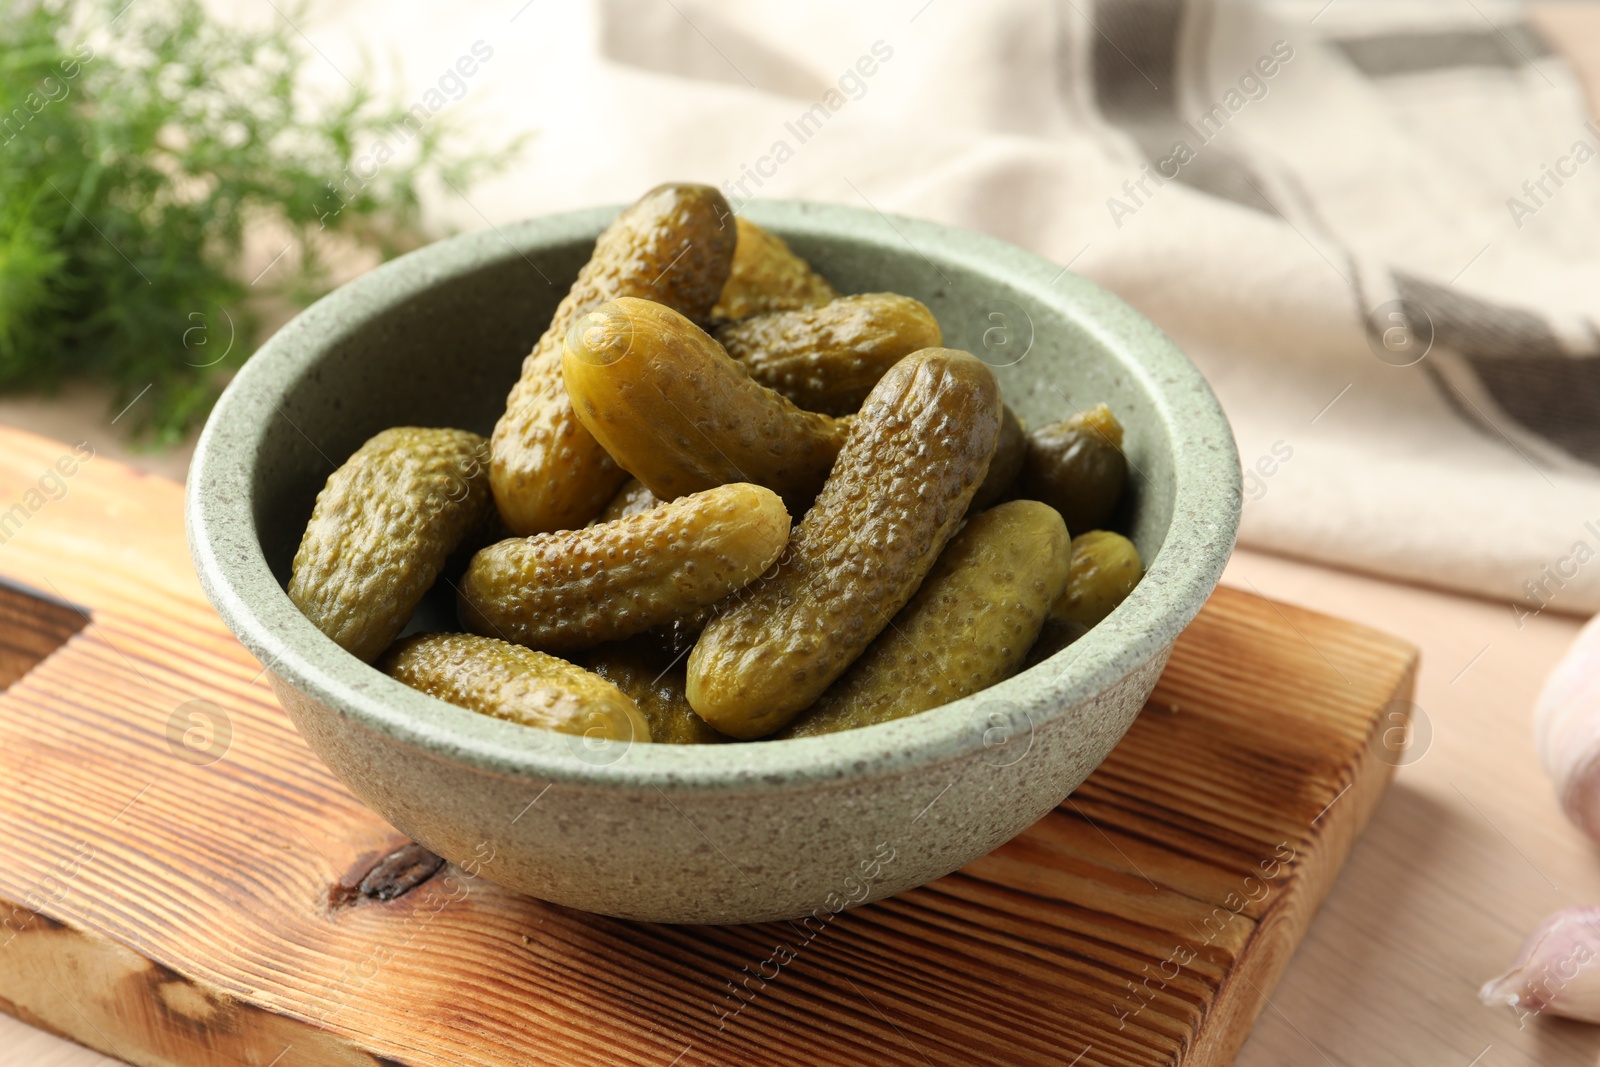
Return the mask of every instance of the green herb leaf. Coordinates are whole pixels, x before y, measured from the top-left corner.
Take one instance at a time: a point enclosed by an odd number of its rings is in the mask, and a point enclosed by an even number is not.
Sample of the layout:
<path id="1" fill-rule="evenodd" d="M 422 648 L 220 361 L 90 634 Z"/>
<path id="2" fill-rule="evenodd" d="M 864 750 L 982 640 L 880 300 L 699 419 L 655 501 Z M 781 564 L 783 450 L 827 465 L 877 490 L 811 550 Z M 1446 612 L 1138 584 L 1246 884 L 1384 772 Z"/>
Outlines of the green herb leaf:
<path id="1" fill-rule="evenodd" d="M 0 390 L 40 390 L 80 376 L 112 383 L 119 407 L 148 389 L 127 419 L 148 441 L 174 443 L 208 413 L 222 383 L 252 351 L 264 298 L 309 302 L 330 286 L 324 254 L 342 240 L 375 249 L 386 258 L 420 242 L 418 186 L 441 176 L 460 188 L 510 163 L 521 141 L 488 152 L 467 149 L 451 115 L 416 119 L 399 101 L 383 102 L 359 80 L 343 97 L 316 100 L 305 86 L 306 46 L 286 18 L 265 30 L 243 30 L 212 22 L 196 0 L 70 0 L 64 3 L 7 3 L 0 31 Z M 284 233 L 294 253 L 254 286 L 236 274 L 247 231 L 258 227 Z"/>

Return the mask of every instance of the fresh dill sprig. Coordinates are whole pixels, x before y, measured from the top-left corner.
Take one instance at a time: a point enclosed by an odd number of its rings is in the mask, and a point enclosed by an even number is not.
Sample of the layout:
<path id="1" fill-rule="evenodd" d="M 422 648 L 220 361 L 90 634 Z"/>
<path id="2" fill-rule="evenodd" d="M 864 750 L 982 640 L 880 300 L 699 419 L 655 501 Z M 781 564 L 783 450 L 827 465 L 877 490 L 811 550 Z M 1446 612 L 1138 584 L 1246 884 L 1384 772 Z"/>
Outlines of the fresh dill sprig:
<path id="1" fill-rule="evenodd" d="M 262 30 L 226 27 L 207 16 L 196 0 L 0 0 L 0 391 L 43 390 L 78 376 L 108 382 L 120 406 L 149 388 L 127 420 L 147 441 L 179 441 L 210 409 L 223 381 L 250 354 L 264 291 L 304 303 L 328 288 L 322 251 L 335 239 L 356 242 L 390 256 L 419 241 L 419 184 L 438 178 L 460 189 L 511 161 L 521 143 L 484 153 L 460 148 L 461 132 L 443 116 L 417 122 L 416 109 L 381 99 L 359 82 L 341 97 L 316 102 L 306 87 L 307 48 L 285 18 Z M 297 251 L 265 284 L 237 276 L 248 228 L 283 232 Z M 385 160 L 373 163 L 372 145 L 382 142 Z M 236 339 L 225 358 L 217 358 L 230 336 Z"/>

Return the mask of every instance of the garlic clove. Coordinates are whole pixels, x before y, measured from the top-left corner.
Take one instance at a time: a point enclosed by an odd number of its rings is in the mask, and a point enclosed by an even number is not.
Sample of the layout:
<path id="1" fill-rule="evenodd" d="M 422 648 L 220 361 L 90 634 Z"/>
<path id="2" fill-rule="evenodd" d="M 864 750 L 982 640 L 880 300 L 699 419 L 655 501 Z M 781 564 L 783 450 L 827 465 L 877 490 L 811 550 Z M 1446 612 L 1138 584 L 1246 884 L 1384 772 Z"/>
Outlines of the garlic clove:
<path id="1" fill-rule="evenodd" d="M 1541 762 L 1552 779 L 1560 802 L 1567 816 L 1593 839 L 1600 842 L 1600 615 L 1583 627 L 1565 656 L 1550 673 L 1535 706 L 1535 738 Z"/>
<path id="2" fill-rule="evenodd" d="M 1479 993 L 1480 1001 L 1489 1006 L 1509 1006 L 1518 1015 L 1519 1029 L 1530 1018 L 1545 1013 L 1590 1022 L 1600 1022 L 1600 921 L 1600 907 L 1577 907 L 1561 910 L 1545 919 L 1526 942 L 1509 971 L 1483 985 Z"/>

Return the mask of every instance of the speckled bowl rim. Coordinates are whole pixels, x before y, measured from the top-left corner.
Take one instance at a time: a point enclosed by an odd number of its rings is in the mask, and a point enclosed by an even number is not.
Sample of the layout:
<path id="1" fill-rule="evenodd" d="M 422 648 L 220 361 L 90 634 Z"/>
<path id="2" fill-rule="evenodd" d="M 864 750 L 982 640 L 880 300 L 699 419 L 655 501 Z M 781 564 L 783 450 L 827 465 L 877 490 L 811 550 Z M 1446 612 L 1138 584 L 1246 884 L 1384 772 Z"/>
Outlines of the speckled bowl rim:
<path id="1" fill-rule="evenodd" d="M 1112 616 L 1054 658 L 987 690 L 908 719 L 817 738 L 702 746 L 634 744 L 617 761 L 598 766 L 567 735 L 510 724 L 462 709 L 405 687 L 344 652 L 301 615 L 271 572 L 257 538 L 250 487 L 261 440 L 287 389 L 316 363 L 329 343 L 449 277 L 523 255 L 519 250 L 594 238 L 621 208 L 610 206 L 554 215 L 443 240 L 390 262 L 333 292 L 286 325 L 246 364 L 223 394 L 200 437 L 188 480 L 185 512 L 191 551 L 202 585 L 225 623 L 246 647 L 279 678 L 368 730 L 439 759 L 471 765 L 480 772 L 605 791 L 769 791 L 897 774 L 973 756 L 986 748 L 985 707 L 1005 706 L 1034 727 L 1083 704 L 1167 647 L 1204 605 L 1232 552 L 1240 509 L 1240 470 L 1232 432 L 1214 394 L 1193 364 L 1152 324 L 1112 294 L 1034 254 L 991 237 L 923 221 L 840 205 L 768 200 L 747 205 L 750 218 L 781 233 L 821 240 L 858 239 L 866 232 L 994 278 L 1062 311 L 1111 352 L 1144 387 L 1172 439 L 1175 490 L 1170 528 L 1147 576 Z"/>

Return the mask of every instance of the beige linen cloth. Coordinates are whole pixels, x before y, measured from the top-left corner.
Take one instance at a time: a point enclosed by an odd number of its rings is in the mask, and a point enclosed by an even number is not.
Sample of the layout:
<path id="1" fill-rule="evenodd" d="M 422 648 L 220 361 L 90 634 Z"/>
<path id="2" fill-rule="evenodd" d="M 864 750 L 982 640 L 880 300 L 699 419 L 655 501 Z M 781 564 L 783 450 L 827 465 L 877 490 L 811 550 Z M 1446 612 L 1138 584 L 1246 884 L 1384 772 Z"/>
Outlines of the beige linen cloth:
<path id="1" fill-rule="evenodd" d="M 796 197 L 842 202 L 974 228 L 1027 247 L 1111 289 L 1153 319 L 1202 367 L 1232 420 L 1246 473 L 1242 543 L 1555 611 L 1600 610 L 1600 126 L 1589 122 L 1577 80 L 1513 4 L 1330 0 L 868 0 L 762 3 L 751 0 L 516 0 L 425 10 L 358 0 L 327 0 L 302 27 L 333 67 L 398 56 L 395 90 L 490 136 L 533 130 L 535 138 L 513 173 L 462 195 L 442 189 L 429 209 L 448 225 L 470 230 L 554 210 L 629 200 L 662 179 L 694 179 L 722 186 L 736 206 L 747 197 Z M 452 65 L 486 47 L 493 54 L 464 77 Z"/>

